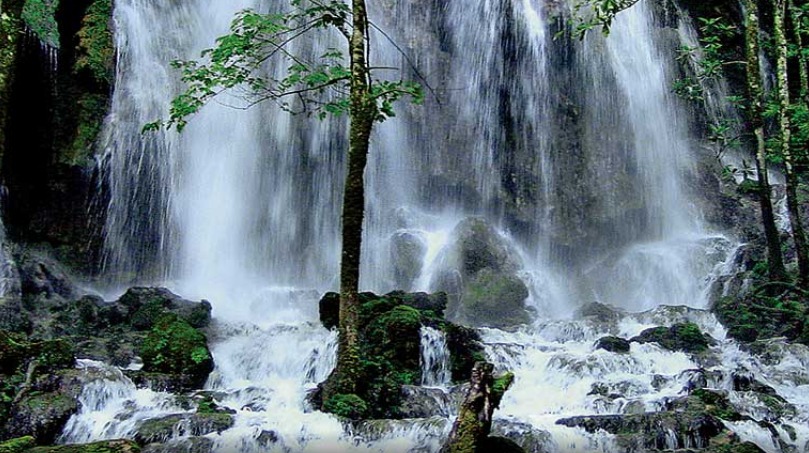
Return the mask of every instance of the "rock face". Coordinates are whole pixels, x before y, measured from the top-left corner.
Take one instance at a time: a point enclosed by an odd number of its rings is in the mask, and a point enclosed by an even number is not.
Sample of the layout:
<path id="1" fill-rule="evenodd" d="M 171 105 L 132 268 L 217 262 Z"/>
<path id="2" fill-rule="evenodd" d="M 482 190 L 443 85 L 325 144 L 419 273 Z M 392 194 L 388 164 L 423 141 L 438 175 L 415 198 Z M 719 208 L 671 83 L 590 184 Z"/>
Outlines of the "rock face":
<path id="1" fill-rule="evenodd" d="M 525 306 L 525 301 L 529 295 L 528 289 L 518 275 L 519 265 L 517 259 L 518 253 L 485 220 L 478 218 L 470 218 L 461 222 L 453 232 L 454 241 L 444 258 L 444 267 L 431 284 L 434 289 L 448 293 L 450 297 L 447 312 L 447 318 L 456 323 L 476 327 L 511 328 L 531 321 L 531 317 Z"/>
<path id="2" fill-rule="evenodd" d="M 630 451 L 669 450 L 693 447 L 702 448 L 708 447 L 713 439 L 725 431 L 725 427 L 719 419 L 719 412 L 696 396 L 689 396 L 672 402 L 666 411 L 633 415 L 610 415 L 571 417 L 558 420 L 557 424 L 572 427 L 580 427 L 592 433 L 601 430 L 616 435 L 619 446 Z"/>
<path id="3" fill-rule="evenodd" d="M 194 414 L 185 414 L 171 415 L 155 419 L 148 420 L 139 427 L 134 438 L 141 445 L 164 442 L 177 433 L 182 436 L 201 436 L 212 433 L 219 433 L 233 426 L 234 422 L 233 418 L 230 414 L 222 413 L 196 413 Z"/>
<path id="4" fill-rule="evenodd" d="M 396 286 L 395 287 L 405 291 L 411 290 L 416 279 L 420 276 L 425 255 L 427 251 L 427 246 L 422 238 L 411 232 L 396 232 L 391 239 L 391 258 L 393 262 L 393 279 Z"/>
<path id="5" fill-rule="evenodd" d="M 0 440 L 32 435 L 40 443 L 52 443 L 61 432 L 62 428 L 67 421 L 79 408 L 77 399 L 81 390 L 81 384 L 73 367 L 75 363 L 74 350 L 69 342 L 62 340 L 53 340 L 36 342 L 28 341 L 23 335 L 0 331 Z"/>
<path id="6" fill-rule="evenodd" d="M 96 150 L 94 143 L 107 112 L 115 63 L 111 25 L 112 5 L 111 0 L 79 0 L 67 2 L 44 2 L 53 6 L 36 13 L 48 28 L 33 24 L 22 12 L 23 1 L 14 0 L 3 4 L 4 19 L 0 33 L 4 38 L 1 46 L 3 80 L 0 84 L 0 153 L 2 157 L 1 175 L 9 194 L 4 199 L 4 219 L 10 235 L 15 241 L 31 244 L 46 242 L 51 245 L 55 256 L 75 270 L 85 273 L 92 272 L 98 261 L 100 245 L 99 209 L 90 209 L 90 199 L 99 186 L 93 159 Z M 53 65 L 54 54 L 58 55 L 58 66 Z M 33 34 L 23 33 L 24 27 L 33 30 Z"/>

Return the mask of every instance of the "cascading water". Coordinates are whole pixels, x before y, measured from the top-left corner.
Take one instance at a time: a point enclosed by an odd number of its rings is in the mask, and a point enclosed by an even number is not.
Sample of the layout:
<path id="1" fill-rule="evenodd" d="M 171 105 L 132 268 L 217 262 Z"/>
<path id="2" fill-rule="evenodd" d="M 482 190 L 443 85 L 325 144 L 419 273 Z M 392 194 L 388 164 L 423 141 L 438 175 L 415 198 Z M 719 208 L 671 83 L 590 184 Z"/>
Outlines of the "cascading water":
<path id="1" fill-rule="evenodd" d="M 497 414 L 500 430 L 528 430 L 546 451 L 619 451 L 612 436 L 555 425 L 560 417 L 590 414 L 618 414 L 660 409 L 668 398 L 683 394 L 699 363 L 685 354 L 667 352 L 656 346 L 633 344 L 628 355 L 596 350 L 592 342 L 604 335 L 633 336 L 646 327 L 688 320 L 696 322 L 720 341 L 710 352 L 719 359 L 710 369 L 726 376 L 711 385 L 725 389 L 730 371 L 747 370 L 797 406 L 789 422 L 799 442 L 809 437 L 799 425 L 809 419 L 809 404 L 790 378 L 809 383 L 805 372 L 792 364 L 807 357 L 806 351 L 782 351 L 788 361 L 769 369 L 723 337 L 724 331 L 706 311 L 712 281 L 721 274 L 736 244 L 706 226 L 683 177 L 695 171 L 685 113 L 671 93 L 673 50 L 659 39 L 650 1 L 645 0 L 619 16 L 609 39 L 594 35 L 581 42 L 550 37 L 565 26 L 565 6 L 532 0 L 470 0 L 445 6 L 395 2 L 372 14 L 397 18 L 389 34 L 413 49 L 413 61 L 430 82 L 439 83 L 440 105 L 433 99 L 379 126 L 373 138 L 367 178 L 367 212 L 362 287 L 374 290 L 431 290 L 456 225 L 467 215 L 483 216 L 513 249 L 540 320 L 518 332 L 484 330 L 488 358 L 518 376 Z M 308 410 L 304 395 L 335 365 L 336 334 L 316 325 L 318 295 L 336 286 L 340 192 L 345 141 L 344 119 L 318 121 L 290 116 L 267 104 L 243 111 L 228 107 L 242 102 L 237 92 L 203 109 L 180 135 L 172 131 L 141 135 L 140 127 L 164 114 L 167 101 L 181 89 L 170 60 L 194 58 L 225 31 L 235 11 L 251 7 L 266 11 L 274 6 L 259 0 L 220 1 L 118 0 L 114 9 L 119 57 L 112 112 L 105 125 L 103 165 L 110 191 L 104 263 L 113 285 L 162 282 L 188 297 L 211 299 L 218 323 L 213 354 L 217 367 L 207 385 L 220 404 L 236 411 L 234 427 L 208 436 L 216 452 L 289 451 L 435 451 L 450 427 L 446 417 L 345 426 L 334 417 Z M 73 442 L 131 435 L 137 424 L 148 418 L 184 412 L 166 395 L 138 390 L 119 373 L 97 364 L 82 364 L 95 380 L 84 389 L 82 411 L 71 419 L 62 440 Z M 424 327 L 422 334 L 423 385 L 445 388 L 449 382 L 446 343 L 437 330 Z M 633 312 L 612 324 L 558 320 L 593 298 Z M 374 54 L 382 67 L 406 66 L 398 49 L 374 31 Z M 337 35 L 303 42 L 296 50 L 310 56 L 339 43 Z M 774 452 L 772 436 L 743 422 L 732 427 L 742 438 L 763 439 Z M 263 433 L 275 440 L 272 446 L 260 443 Z M 395 269 L 391 262 L 404 256 L 409 259 Z M 607 396 L 592 392 L 596 386 L 609 389 Z M 693 309 L 657 307 L 683 304 Z"/>
<path id="2" fill-rule="evenodd" d="M 420 331 L 420 344 L 422 376 L 421 385 L 429 387 L 445 387 L 451 384 L 450 355 L 447 345 L 445 333 L 437 329 L 430 327 L 422 327 Z"/>

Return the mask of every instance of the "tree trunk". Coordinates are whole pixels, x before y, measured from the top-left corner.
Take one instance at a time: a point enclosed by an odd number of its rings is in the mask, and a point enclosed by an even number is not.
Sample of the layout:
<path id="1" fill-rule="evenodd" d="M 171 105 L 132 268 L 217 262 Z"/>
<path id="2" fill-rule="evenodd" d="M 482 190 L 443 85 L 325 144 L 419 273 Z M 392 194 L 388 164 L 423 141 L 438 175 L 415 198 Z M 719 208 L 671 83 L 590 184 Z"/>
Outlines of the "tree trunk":
<path id="1" fill-rule="evenodd" d="M 498 407 L 503 396 L 513 382 L 514 374 L 508 373 L 496 379 L 492 376 L 493 364 L 485 362 L 477 362 L 474 366 L 471 374 L 470 387 L 462 404 L 457 418 L 447 441 L 441 449 L 441 453 L 476 453 L 490 435 L 493 411 Z"/>
<path id="2" fill-rule="evenodd" d="M 365 0 L 354 0 L 352 5 L 353 15 L 353 30 L 349 40 L 349 51 L 351 60 L 350 125 L 350 144 L 342 210 L 342 248 L 340 272 L 339 342 L 337 364 L 329 389 L 324 396 L 324 401 L 335 394 L 355 394 L 360 373 L 358 318 L 360 262 L 365 202 L 364 185 L 364 175 L 368 156 L 370 136 L 375 119 L 375 101 L 371 98 L 369 68 L 367 58 L 367 38 L 368 24 Z"/>
<path id="3" fill-rule="evenodd" d="M 795 244 L 798 263 L 798 286 L 806 289 L 809 285 L 809 251 L 807 247 L 807 240 L 800 213 L 800 205 L 797 193 L 799 182 L 795 169 L 795 161 L 790 142 L 791 138 L 788 108 L 790 103 L 788 83 L 787 52 L 787 41 L 785 36 L 787 0 L 777 0 L 776 4 L 775 25 L 775 36 L 778 55 L 778 61 L 777 68 L 781 109 L 782 150 L 785 164 L 787 205 L 789 213 L 793 238 Z M 802 52 L 803 48 L 799 21 L 794 7 L 791 4 L 789 8 L 792 13 L 795 38 L 795 44 L 799 46 L 798 58 L 800 82 L 800 101 L 806 104 L 809 93 L 809 74 L 807 74 L 806 59 Z"/>
<path id="4" fill-rule="evenodd" d="M 793 1 L 789 1 L 789 7 L 793 28 L 792 27 L 794 43 L 799 49 L 798 55 L 800 87 L 800 96 L 801 100 L 805 105 L 809 106 L 809 71 L 807 68 L 807 57 L 802 51 L 804 48 L 803 35 L 801 27 L 801 15 L 797 5 Z"/>
<path id="5" fill-rule="evenodd" d="M 746 13 L 745 27 L 746 35 L 747 84 L 750 101 L 750 116 L 756 139 L 756 166 L 758 178 L 759 199 L 763 225 L 767 243 L 769 276 L 772 281 L 782 281 L 786 275 L 781 252 L 781 243 L 778 229 L 775 222 L 771 197 L 771 189 L 768 178 L 768 169 L 764 129 L 761 80 L 759 57 L 759 28 L 758 6 L 755 0 L 743 0 Z"/>

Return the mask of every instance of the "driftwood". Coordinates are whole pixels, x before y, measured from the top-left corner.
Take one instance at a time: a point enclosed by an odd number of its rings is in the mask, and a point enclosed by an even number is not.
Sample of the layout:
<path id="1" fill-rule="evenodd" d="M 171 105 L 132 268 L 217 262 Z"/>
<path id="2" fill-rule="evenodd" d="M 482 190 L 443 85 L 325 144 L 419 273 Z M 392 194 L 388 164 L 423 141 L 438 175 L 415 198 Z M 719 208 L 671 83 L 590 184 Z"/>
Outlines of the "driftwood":
<path id="1" fill-rule="evenodd" d="M 514 379 L 512 372 L 496 378 L 493 375 L 494 366 L 487 362 L 477 362 L 474 366 L 471 374 L 470 385 L 448 439 L 442 448 L 440 453 L 479 453 L 483 451 L 491 430 L 493 412 L 499 405 L 505 392 L 511 385 Z"/>

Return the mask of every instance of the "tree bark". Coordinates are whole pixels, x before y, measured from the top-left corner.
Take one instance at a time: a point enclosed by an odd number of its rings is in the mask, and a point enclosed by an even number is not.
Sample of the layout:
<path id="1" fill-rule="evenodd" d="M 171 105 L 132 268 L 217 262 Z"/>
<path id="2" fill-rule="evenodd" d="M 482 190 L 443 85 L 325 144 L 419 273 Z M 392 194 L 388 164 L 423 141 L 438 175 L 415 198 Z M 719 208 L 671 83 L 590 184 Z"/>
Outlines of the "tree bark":
<path id="1" fill-rule="evenodd" d="M 493 412 L 499 405 L 505 392 L 513 384 L 514 375 L 509 373 L 497 378 L 492 377 L 493 364 L 485 362 L 477 362 L 474 366 L 471 374 L 470 387 L 462 404 L 457 418 L 447 441 L 441 449 L 441 453 L 474 453 L 478 451 L 490 434 L 491 430 Z"/>
<path id="2" fill-rule="evenodd" d="M 764 135 L 764 129 L 761 82 L 759 55 L 759 34 L 760 30 L 757 1 L 753 0 L 743 0 L 746 13 L 745 23 L 747 70 L 747 85 L 750 102 L 750 117 L 756 140 L 756 166 L 758 177 L 759 200 L 768 253 L 769 278 L 774 281 L 782 281 L 786 274 L 783 262 L 779 232 L 775 222 L 771 197 L 771 189 L 768 178 L 768 170 L 766 146 Z"/>
<path id="3" fill-rule="evenodd" d="M 365 204 L 364 177 L 368 156 L 372 129 L 375 119 L 375 103 L 371 96 L 371 85 L 367 54 L 367 38 L 368 24 L 365 0 L 354 0 L 352 4 L 353 29 L 349 42 L 351 76 L 350 93 L 350 122 L 348 166 L 345 183 L 342 207 L 342 247 L 340 273 L 340 293 L 339 338 L 337 365 L 333 375 L 333 380 L 323 400 L 338 393 L 347 394 L 355 393 L 360 374 L 358 319 L 360 263 Z"/>

